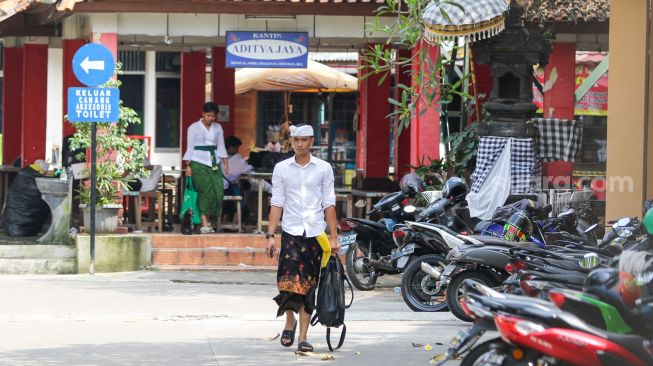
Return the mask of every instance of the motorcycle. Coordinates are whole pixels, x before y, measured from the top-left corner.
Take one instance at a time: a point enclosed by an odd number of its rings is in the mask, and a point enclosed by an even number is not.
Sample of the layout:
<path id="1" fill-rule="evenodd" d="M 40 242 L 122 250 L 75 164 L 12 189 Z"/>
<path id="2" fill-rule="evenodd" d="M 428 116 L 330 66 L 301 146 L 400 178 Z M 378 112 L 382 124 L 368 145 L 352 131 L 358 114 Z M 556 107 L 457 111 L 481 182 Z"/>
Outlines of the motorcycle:
<path id="1" fill-rule="evenodd" d="M 397 224 L 414 218 L 412 213 L 404 209 L 408 204 L 409 195 L 400 191 L 387 195 L 374 205 L 368 215 L 379 214 L 386 216 L 378 221 L 359 218 L 346 218 L 339 220 L 338 227 L 341 233 L 337 239 L 341 247 L 339 254 L 345 256 L 345 266 L 347 274 L 353 285 L 359 290 L 366 291 L 374 289 L 378 276 L 385 274 L 396 274 L 401 273 L 398 269 L 382 261 L 383 257 L 388 257 L 397 246 L 393 237 L 393 232 Z"/>
<path id="2" fill-rule="evenodd" d="M 465 281 L 465 312 L 476 319 L 474 325 L 454 338 L 448 351 L 439 360 L 441 365 L 449 359 L 467 354 L 463 360 L 461 365 L 484 364 L 500 365 L 515 364 L 536 364 L 541 365 L 556 364 L 560 361 L 576 364 L 622 364 L 623 360 L 616 359 L 597 351 L 594 355 L 587 351 L 581 359 L 569 353 L 553 351 L 565 346 L 567 341 L 577 346 L 591 344 L 597 346 L 603 343 L 603 347 L 598 347 L 604 351 L 613 346 L 606 342 L 619 343 L 623 340 L 632 353 L 649 363 L 653 352 L 641 353 L 642 346 L 649 347 L 650 342 L 640 336 L 650 336 L 651 326 L 641 326 L 650 323 L 650 305 L 652 298 L 637 300 L 639 311 L 635 313 L 626 310 L 620 296 L 616 295 L 617 300 L 605 300 L 622 304 L 617 314 L 629 319 L 631 324 L 638 332 L 614 321 L 615 312 L 607 312 L 604 295 L 597 298 L 591 295 L 563 290 L 552 292 L 550 296 L 553 303 L 521 296 L 506 295 L 473 281 Z M 605 292 L 610 293 L 608 276 L 602 276 L 600 272 L 607 270 L 601 269 L 595 279 L 601 279 L 596 283 L 592 283 L 591 288 L 601 288 Z M 503 339 L 497 338 L 474 346 L 484 332 L 499 330 Z M 559 309 L 568 301 L 584 302 L 584 306 L 572 314 Z M 630 361 L 636 361 L 629 352 L 621 352 L 621 356 Z M 570 334 L 574 337 L 564 340 L 556 337 L 564 333 Z M 557 329 L 548 337 L 542 336 L 542 331 Z M 537 347 L 522 346 L 529 341 Z M 607 333 L 612 330 L 618 330 L 618 334 Z M 557 346 L 550 341 L 561 341 Z M 595 322 L 589 325 L 585 322 L 589 320 Z M 513 326 L 507 326 L 512 319 Z M 596 329 L 591 325 L 600 325 Z M 596 322 L 597 316 L 602 321 Z M 548 351 L 541 352 L 542 347 Z M 649 315 L 633 315 L 643 313 Z M 520 324 L 514 320 L 519 318 Z M 575 342 L 582 339 L 582 343 Z"/>
<path id="3" fill-rule="evenodd" d="M 531 238 L 538 237 L 541 243 L 525 242 L 511 242 L 500 239 L 481 236 L 472 237 L 477 242 L 459 246 L 451 250 L 446 258 L 449 263 L 442 272 L 436 289 L 446 288 L 447 302 L 450 310 L 458 318 L 465 321 L 471 321 L 470 317 L 464 313 L 460 303 L 462 284 L 465 279 L 472 279 L 492 287 L 498 286 L 511 277 L 511 273 L 507 271 L 514 249 L 524 249 L 536 251 L 547 245 L 545 237 L 542 233 L 539 225 L 533 225 L 534 232 Z M 564 258 L 569 260 L 583 256 L 586 252 L 571 248 L 559 247 L 560 252 L 558 259 Z M 572 261 L 567 266 L 561 265 L 561 270 L 583 271 L 582 267 Z M 571 243 L 569 244 L 591 252 L 594 248 Z M 542 215 L 547 214 L 548 208 L 537 214 Z M 555 268 L 555 264 L 548 263 Z"/>

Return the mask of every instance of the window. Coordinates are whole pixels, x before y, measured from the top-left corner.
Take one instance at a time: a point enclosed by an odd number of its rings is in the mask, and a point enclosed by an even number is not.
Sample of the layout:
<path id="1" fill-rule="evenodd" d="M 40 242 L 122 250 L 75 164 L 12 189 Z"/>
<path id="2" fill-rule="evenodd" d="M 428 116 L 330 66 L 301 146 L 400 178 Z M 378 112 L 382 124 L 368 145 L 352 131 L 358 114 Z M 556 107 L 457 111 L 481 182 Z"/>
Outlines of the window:
<path id="1" fill-rule="evenodd" d="M 178 77 L 158 77 L 156 83 L 156 142 L 155 146 L 158 148 L 176 148 L 180 147 L 180 81 Z"/>
<path id="2" fill-rule="evenodd" d="M 144 120 L 144 75 L 136 75 L 122 74 L 118 76 L 118 80 L 122 82 L 120 89 L 120 96 L 124 106 L 131 108 L 137 113 L 141 120 L 141 124 L 137 125 L 130 125 L 127 130 L 127 135 L 143 135 L 144 127 L 143 128 Z"/>

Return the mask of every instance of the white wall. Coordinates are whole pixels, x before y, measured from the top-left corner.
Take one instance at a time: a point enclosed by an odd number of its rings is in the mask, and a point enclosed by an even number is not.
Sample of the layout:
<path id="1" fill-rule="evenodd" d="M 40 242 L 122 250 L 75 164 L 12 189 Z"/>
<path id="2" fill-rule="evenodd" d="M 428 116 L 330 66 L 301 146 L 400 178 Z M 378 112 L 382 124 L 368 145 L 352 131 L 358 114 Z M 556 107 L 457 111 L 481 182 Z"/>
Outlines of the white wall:
<path id="1" fill-rule="evenodd" d="M 63 57 L 62 48 L 48 48 L 48 55 L 47 86 L 47 115 L 46 144 L 45 149 L 46 153 L 45 160 L 52 163 L 52 149 L 53 145 L 59 145 L 59 153 L 57 158 L 60 167 L 61 159 L 61 150 L 63 121 L 62 117 L 64 114 L 62 93 L 63 85 L 62 67 Z"/>

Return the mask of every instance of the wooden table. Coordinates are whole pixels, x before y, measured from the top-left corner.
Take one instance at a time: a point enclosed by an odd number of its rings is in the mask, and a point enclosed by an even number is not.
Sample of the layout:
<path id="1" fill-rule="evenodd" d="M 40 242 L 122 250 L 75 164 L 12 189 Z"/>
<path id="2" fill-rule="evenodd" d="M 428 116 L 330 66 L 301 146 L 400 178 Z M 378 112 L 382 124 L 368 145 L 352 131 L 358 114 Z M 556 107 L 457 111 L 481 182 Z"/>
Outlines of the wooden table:
<path id="1" fill-rule="evenodd" d="M 352 201 L 354 201 L 356 197 L 360 197 L 364 199 L 366 203 L 365 210 L 361 216 L 361 217 L 371 210 L 372 206 L 372 200 L 375 198 L 381 198 L 389 194 L 388 192 L 360 191 L 362 190 L 352 190 L 351 193 Z"/>
<path id="2" fill-rule="evenodd" d="M 336 202 L 341 201 L 341 202 L 345 202 L 346 208 L 346 217 L 352 217 L 353 213 L 353 199 L 351 193 L 351 189 L 343 188 L 335 188 L 336 198 Z"/>
<path id="3" fill-rule="evenodd" d="M 182 178 L 182 170 L 163 170 L 161 178 L 162 186 L 161 191 L 167 207 L 166 213 L 166 217 L 164 226 L 171 229 L 176 221 L 175 219 L 174 214 L 179 212 L 181 203 L 181 197 L 183 197 L 183 186 L 184 182 Z M 166 176 L 170 176 L 174 178 L 176 182 L 175 184 L 174 195 L 175 199 L 173 204 L 173 192 L 172 188 L 166 188 Z"/>
<path id="4" fill-rule="evenodd" d="M 243 175 L 251 177 L 257 180 L 258 184 L 258 188 L 257 217 L 257 231 L 262 232 L 263 225 L 267 225 L 270 223 L 267 221 L 263 221 L 262 217 L 263 205 L 263 186 L 262 181 L 266 178 L 271 178 L 273 173 L 266 173 L 252 172 Z"/>

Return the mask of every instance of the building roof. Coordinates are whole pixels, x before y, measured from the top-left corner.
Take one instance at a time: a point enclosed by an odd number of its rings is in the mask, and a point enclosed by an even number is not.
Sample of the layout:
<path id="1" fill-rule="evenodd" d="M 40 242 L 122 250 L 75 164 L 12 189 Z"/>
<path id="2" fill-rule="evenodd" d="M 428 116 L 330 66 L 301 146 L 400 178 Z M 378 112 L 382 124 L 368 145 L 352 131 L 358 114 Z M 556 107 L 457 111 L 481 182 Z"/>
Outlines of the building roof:
<path id="1" fill-rule="evenodd" d="M 555 22 L 559 23 L 572 22 L 606 22 L 609 20 L 610 0 L 586 0 L 582 1 L 574 0 L 531 0 L 525 16 L 527 21 L 536 22 Z"/>

